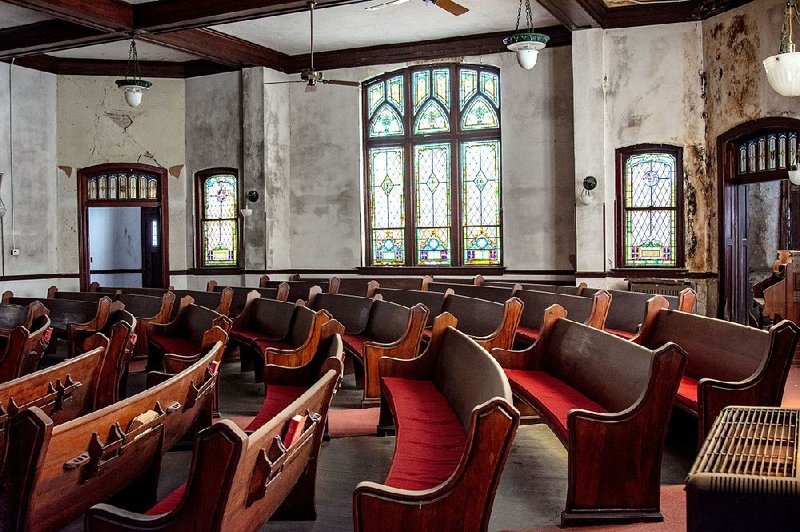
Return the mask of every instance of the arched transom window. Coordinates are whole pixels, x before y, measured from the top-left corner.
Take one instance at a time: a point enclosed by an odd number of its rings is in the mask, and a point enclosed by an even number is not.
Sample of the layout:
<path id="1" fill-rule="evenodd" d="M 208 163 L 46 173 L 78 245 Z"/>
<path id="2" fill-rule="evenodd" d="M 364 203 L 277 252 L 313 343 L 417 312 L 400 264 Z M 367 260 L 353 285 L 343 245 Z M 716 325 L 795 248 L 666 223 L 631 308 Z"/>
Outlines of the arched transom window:
<path id="1" fill-rule="evenodd" d="M 363 93 L 367 205 L 367 251 L 369 265 L 376 266 L 432 266 L 499 265 L 502 257 L 500 116 L 500 81 L 497 69 L 485 66 L 461 65 L 430 65 L 410 68 L 385 74 L 365 82 Z"/>

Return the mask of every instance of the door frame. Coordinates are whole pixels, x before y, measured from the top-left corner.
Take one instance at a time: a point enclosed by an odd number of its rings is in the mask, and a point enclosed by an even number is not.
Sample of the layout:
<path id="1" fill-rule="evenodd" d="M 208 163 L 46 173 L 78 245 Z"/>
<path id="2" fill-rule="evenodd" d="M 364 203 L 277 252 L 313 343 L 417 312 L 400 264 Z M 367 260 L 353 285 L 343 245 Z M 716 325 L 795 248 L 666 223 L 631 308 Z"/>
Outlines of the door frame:
<path id="1" fill-rule="evenodd" d="M 737 281 L 739 237 L 743 233 L 736 214 L 741 207 L 744 194 L 740 186 L 760 182 L 788 179 L 788 171 L 780 169 L 762 172 L 753 176 L 738 176 L 736 171 L 738 162 L 738 143 L 747 138 L 759 134 L 790 129 L 800 129 L 800 120 L 787 117 L 767 117 L 749 121 L 738 125 L 717 137 L 717 157 L 719 224 L 718 240 L 719 254 L 719 318 L 733 320 L 740 311 L 733 308 L 737 303 L 737 292 L 734 286 Z M 746 316 L 738 318 L 746 320 Z"/>
<path id="2" fill-rule="evenodd" d="M 160 211 L 162 259 L 162 287 L 169 287 L 169 241 L 168 210 L 168 171 L 164 168 L 136 163 L 106 163 L 79 169 L 77 173 L 78 185 L 78 233 L 80 290 L 85 291 L 89 289 L 91 271 L 90 262 L 88 207 L 158 207 Z M 132 200 L 88 200 L 88 180 L 96 175 L 115 172 L 135 172 L 159 178 L 159 199 L 155 200 L 140 199 Z"/>

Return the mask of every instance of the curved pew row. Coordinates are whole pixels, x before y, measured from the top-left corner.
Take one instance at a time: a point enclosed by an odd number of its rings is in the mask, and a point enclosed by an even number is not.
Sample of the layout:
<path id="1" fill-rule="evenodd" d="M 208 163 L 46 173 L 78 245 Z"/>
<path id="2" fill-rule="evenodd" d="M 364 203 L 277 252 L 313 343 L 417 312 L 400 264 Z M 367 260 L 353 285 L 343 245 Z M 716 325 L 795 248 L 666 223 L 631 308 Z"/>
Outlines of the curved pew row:
<path id="1" fill-rule="evenodd" d="M 688 362 L 675 398 L 675 405 L 698 418 L 698 449 L 702 444 L 715 419 L 726 406 L 736 405 L 749 406 L 780 406 L 793 357 L 800 340 L 800 327 L 786 319 L 766 331 L 704 316 L 669 310 L 667 301 L 661 296 L 654 296 L 649 303 L 647 316 L 640 332 L 632 341 L 651 349 L 669 342 L 677 343 L 687 354 Z"/>
<path id="2" fill-rule="evenodd" d="M 508 286 L 473 285 L 457 283 L 432 282 L 426 284 L 426 290 L 434 292 L 446 292 L 449 290 L 458 295 L 486 300 L 499 303 L 504 303 L 511 298 L 515 296 L 516 292 L 521 289 L 521 285 L 515 284 Z"/>
<path id="3" fill-rule="evenodd" d="M 446 296 L 442 311 L 452 314 L 457 319 L 457 329 L 471 337 L 483 348 L 489 350 L 496 348 L 508 349 L 512 347 L 523 309 L 523 303 L 518 298 L 513 297 L 502 303 L 454 294 Z M 426 330 L 425 336 L 430 338 L 431 330 Z"/>
<path id="4" fill-rule="evenodd" d="M 324 371 L 319 380 L 264 424 L 248 435 L 231 422 L 224 420 L 197 434 L 189 481 L 143 514 L 125 511 L 106 504 L 97 505 L 88 512 L 85 519 L 86 529 L 93 532 L 128 530 L 225 530 L 248 531 L 256 530 L 274 515 L 287 519 L 316 519 L 314 497 L 317 459 L 330 403 L 341 377 L 341 361 L 334 358 L 323 366 Z M 335 350 L 342 347 L 338 335 L 333 337 Z"/>
<path id="5" fill-rule="evenodd" d="M 548 309 L 540 337 L 534 345 L 523 351 L 492 350 L 492 354 L 505 370 L 515 396 L 538 411 L 568 450 L 568 488 L 566 506 L 562 514 L 562 525 L 614 521 L 661 521 L 660 504 L 660 476 L 664 442 L 674 399 L 686 361 L 686 353 L 673 343 L 660 344 L 657 350 L 651 350 L 613 335 L 567 319 L 565 310 L 555 305 Z"/>
<path id="6" fill-rule="evenodd" d="M 163 324 L 169 322 L 175 300 L 175 294 L 168 291 L 160 296 L 155 296 L 136 294 L 121 294 L 117 295 L 117 301 L 125 305 L 125 309 L 137 319 L 135 331 L 137 338 L 134 348 L 134 355 L 142 357 L 147 357 L 149 342 L 148 329 L 151 324 Z"/>
<path id="7" fill-rule="evenodd" d="M 212 280 L 207 283 L 207 292 L 221 292 L 227 289 L 232 290 L 232 297 L 228 316 L 232 318 L 238 317 L 244 309 L 247 304 L 251 293 L 254 292 L 261 298 L 277 300 L 284 302 L 288 300 L 290 293 L 290 286 L 286 283 L 282 283 L 274 288 L 256 288 L 225 286 L 218 285 L 216 281 Z"/>
<path id="8" fill-rule="evenodd" d="M 47 316 L 49 312 L 39 301 L 34 301 L 27 305 L 7 304 L 0 304 L 0 346 L 3 344 L 13 330 L 20 326 L 22 326 L 29 330 L 36 327 L 36 321 L 44 316 Z"/>
<path id="9" fill-rule="evenodd" d="M 210 309 L 226 317 L 229 315 L 233 296 L 233 289 L 225 287 L 219 292 L 215 292 L 191 290 L 171 290 L 175 295 L 176 299 L 181 300 L 187 296 L 192 298 L 194 304 Z M 173 310 L 173 319 L 179 308 Z"/>
<path id="10" fill-rule="evenodd" d="M 135 396 L 57 426 L 41 409 L 33 406 L 8 423 L 8 439 L 7 460 L 0 476 L 0 528 L 7 530 L 55 530 L 69 523 L 94 505 L 116 495 L 130 503 L 132 509 L 146 509 L 154 504 L 161 456 L 192 428 L 211 425 L 212 391 L 217 378 L 216 366 L 224 346 L 217 342 L 204 357 L 189 369 Z"/>
<path id="11" fill-rule="evenodd" d="M 448 530 L 487 531 L 496 489 L 519 422 L 519 414 L 511 404 L 511 390 L 501 368 L 479 344 L 454 328 L 456 321 L 451 314 L 441 314 L 436 320 L 430 345 L 424 353 L 413 359 L 381 358 L 380 364 L 383 392 L 381 407 L 381 422 L 383 429 L 394 420 L 397 436 L 392 466 L 383 485 L 372 482 L 361 482 L 353 493 L 355 531 Z"/>
<path id="12" fill-rule="evenodd" d="M 386 288 L 381 287 L 376 291 L 376 295 L 380 295 L 383 300 L 398 304 L 410 308 L 419 304 L 424 305 L 429 311 L 426 322 L 426 328 L 432 327 L 434 319 L 443 312 L 444 304 L 446 298 L 454 293 L 451 288 L 443 292 L 403 289 Z"/>
<path id="13" fill-rule="evenodd" d="M 0 383 L 9 381 L 37 370 L 40 361 L 50 341 L 52 330 L 48 314 L 42 313 L 33 320 L 33 324 L 30 330 L 23 325 L 19 325 L 8 333 L 0 346 Z"/>
<path id="14" fill-rule="evenodd" d="M 300 303 L 291 303 L 260 297 L 259 293 L 251 291 L 241 313 L 233 320 L 230 335 L 231 343 L 239 347 L 242 371 L 253 370 L 257 351 L 254 342 L 258 340 L 272 340 L 277 341 L 285 338 L 291 327 L 295 307 Z M 258 371 L 255 375 L 258 379 Z"/>
<path id="15" fill-rule="evenodd" d="M 534 343 L 538 338 L 542 327 L 546 309 L 552 305 L 557 304 L 566 310 L 571 320 L 583 323 L 597 329 L 603 329 L 612 299 L 611 295 L 606 291 L 602 290 L 595 293 L 593 297 L 589 298 L 551 292 L 542 292 L 530 290 L 518 290 L 515 296 L 522 301 L 524 305 L 517 333 L 517 337 L 527 344 Z"/>

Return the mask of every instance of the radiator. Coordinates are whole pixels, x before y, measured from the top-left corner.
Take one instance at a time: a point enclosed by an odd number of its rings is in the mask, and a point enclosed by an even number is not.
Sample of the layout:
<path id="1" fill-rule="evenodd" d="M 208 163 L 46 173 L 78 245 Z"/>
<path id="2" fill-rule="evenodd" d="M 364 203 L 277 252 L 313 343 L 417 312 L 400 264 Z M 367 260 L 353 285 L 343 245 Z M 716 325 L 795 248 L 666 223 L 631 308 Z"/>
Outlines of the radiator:
<path id="1" fill-rule="evenodd" d="M 716 420 L 687 478 L 686 490 L 688 531 L 779 530 L 800 530 L 800 485 L 798 481 L 798 425 L 800 410 L 764 407 L 736 407 L 726 407 Z"/>
<path id="2" fill-rule="evenodd" d="M 628 290 L 634 292 L 663 295 L 668 296 L 679 296 L 683 289 L 688 287 L 693 288 L 692 284 L 682 281 L 677 281 L 662 279 L 638 279 L 628 281 Z"/>

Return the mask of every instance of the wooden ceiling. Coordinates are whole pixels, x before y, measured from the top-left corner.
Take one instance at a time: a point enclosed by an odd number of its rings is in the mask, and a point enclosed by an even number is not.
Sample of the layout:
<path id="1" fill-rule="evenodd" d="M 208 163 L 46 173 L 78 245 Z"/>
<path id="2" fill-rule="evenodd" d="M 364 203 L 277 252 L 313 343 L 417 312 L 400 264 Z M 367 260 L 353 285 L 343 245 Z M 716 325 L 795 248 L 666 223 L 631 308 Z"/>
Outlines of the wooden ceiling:
<path id="1" fill-rule="evenodd" d="M 3 0 L 8 3 L 44 14 L 52 19 L 0 30 L 0 61 L 15 58 L 17 64 L 61 74 L 120 75 L 125 74 L 125 62 L 55 57 L 46 53 L 91 45 L 127 40 L 134 31 L 139 40 L 187 53 L 198 59 L 186 62 L 142 62 L 143 75 L 158 77 L 187 77 L 261 65 L 286 73 L 300 72 L 307 64 L 307 55 L 290 55 L 208 28 L 212 26 L 305 11 L 307 7 L 305 0 L 166 0 L 143 3 L 124 3 L 117 0 Z M 609 7 L 605 0 L 537 0 L 561 25 L 537 29 L 551 36 L 550 47 L 571 44 L 570 31 L 585 28 L 610 28 L 700 20 L 751 0 L 694 0 Z M 327 69 L 500 52 L 505 50 L 502 39 L 508 31 L 401 44 L 392 44 L 326 52 L 316 55 L 318 69 Z M 316 0 L 318 8 L 333 8 L 366 0 Z"/>

